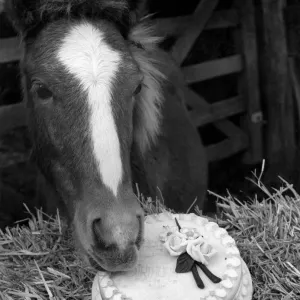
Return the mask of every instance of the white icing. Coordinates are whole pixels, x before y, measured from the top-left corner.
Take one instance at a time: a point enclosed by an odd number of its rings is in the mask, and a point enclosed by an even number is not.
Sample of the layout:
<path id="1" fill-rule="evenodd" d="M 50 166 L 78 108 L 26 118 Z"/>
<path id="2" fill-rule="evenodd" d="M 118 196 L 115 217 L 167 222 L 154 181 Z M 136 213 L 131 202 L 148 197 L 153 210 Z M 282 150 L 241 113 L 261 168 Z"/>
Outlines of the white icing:
<path id="1" fill-rule="evenodd" d="M 104 276 L 101 280 L 100 285 L 100 287 L 106 287 L 112 283 L 110 278 L 108 276 Z"/>
<path id="2" fill-rule="evenodd" d="M 208 222 L 208 220 L 201 218 L 199 218 L 195 220 L 195 224 L 200 225 L 198 226 L 203 226 L 207 224 Z"/>
<path id="3" fill-rule="evenodd" d="M 233 267 L 237 267 L 241 265 L 241 263 L 240 259 L 236 257 L 232 257 L 232 258 L 227 259 L 227 264 L 228 266 L 232 265 Z"/>
<path id="4" fill-rule="evenodd" d="M 219 288 L 215 290 L 215 295 L 221 298 L 223 298 L 227 296 L 227 293 L 225 289 L 221 289 Z"/>
<path id="5" fill-rule="evenodd" d="M 104 289 L 103 291 L 104 297 L 109 298 L 113 296 L 115 290 L 117 290 L 116 287 L 110 286 L 105 288 Z"/>
<path id="6" fill-rule="evenodd" d="M 196 219 L 203 219 L 201 218 L 194 213 L 190 213 L 189 215 L 190 215 L 192 221 L 193 219 L 193 223 Z"/>
<path id="7" fill-rule="evenodd" d="M 251 300 L 252 298 L 253 289 L 251 277 L 250 273 L 245 263 L 242 260 L 242 264 L 243 274 L 242 283 L 243 285 L 241 286 L 237 296 L 237 299 L 242 300 Z"/>
<path id="8" fill-rule="evenodd" d="M 184 215 L 183 214 L 179 214 L 177 219 L 183 221 L 184 219 Z"/>
<path id="9" fill-rule="evenodd" d="M 187 214 L 182 214 L 180 215 L 182 220 L 190 220 L 191 218 L 191 216 Z"/>
<path id="10" fill-rule="evenodd" d="M 224 235 L 227 235 L 227 231 L 223 228 L 220 228 L 216 230 L 215 233 L 215 237 L 218 238 L 219 238 Z"/>
<path id="11" fill-rule="evenodd" d="M 239 289 L 242 292 L 240 288 L 242 267 L 235 249 L 237 247 L 229 247 L 229 252 L 234 252 L 235 256 L 228 259 L 227 249 L 226 245 L 232 242 L 229 235 L 222 237 L 222 235 L 228 231 L 220 228 L 215 222 L 209 222 L 205 219 L 194 215 L 164 215 L 146 217 L 145 228 L 145 242 L 141 249 L 138 264 L 132 271 L 125 272 L 121 274 L 115 273 L 111 275 L 113 280 L 114 288 L 109 287 L 112 283 L 107 276 L 103 277 L 101 281 L 102 293 L 106 290 L 105 296 L 110 300 L 120 300 L 126 299 L 139 300 L 193 300 L 197 299 L 212 300 L 231 300 L 238 296 L 236 294 Z M 176 273 L 175 270 L 177 257 L 172 257 L 164 247 L 159 239 L 159 235 L 163 230 L 163 226 L 176 226 L 174 219 L 176 218 L 182 228 L 196 228 L 205 239 L 216 249 L 217 253 L 209 260 L 208 267 L 211 272 L 220 278 L 224 278 L 220 284 L 215 284 L 210 281 L 199 268 L 197 268 L 200 276 L 205 286 L 205 289 L 199 289 L 196 285 L 191 272 L 185 273 Z M 239 265 L 235 260 L 239 260 Z M 229 278 L 234 278 L 233 282 Z M 213 231 L 213 234 L 207 230 Z M 235 269 L 229 266 L 233 265 Z M 227 276 L 225 280 L 224 275 Z"/>
<path id="12" fill-rule="evenodd" d="M 159 214 L 157 215 L 156 216 L 156 220 L 159 221 L 167 221 L 173 218 L 168 214 Z"/>
<path id="13" fill-rule="evenodd" d="M 118 293 L 113 296 L 113 300 L 122 300 L 125 298 L 123 297 L 122 299 L 122 294 Z"/>
<path id="14" fill-rule="evenodd" d="M 243 285 L 242 291 L 242 295 L 245 296 L 247 295 L 247 288 L 244 286 Z"/>
<path id="15" fill-rule="evenodd" d="M 222 239 L 222 243 L 224 246 L 228 246 L 235 245 L 235 241 L 234 240 L 231 236 L 228 235 Z"/>
<path id="16" fill-rule="evenodd" d="M 244 285 L 248 285 L 248 281 L 247 277 L 244 277 L 243 279 L 243 283 Z"/>
<path id="17" fill-rule="evenodd" d="M 226 254 L 230 255 L 228 254 L 238 255 L 240 254 L 238 248 L 234 246 L 230 247 L 228 247 L 226 251 Z"/>
<path id="18" fill-rule="evenodd" d="M 173 215 L 171 213 L 167 212 L 164 213 L 164 215 L 168 218 L 166 219 L 173 220 Z"/>
<path id="19" fill-rule="evenodd" d="M 233 286 L 233 282 L 232 284 L 231 280 L 227 279 L 226 280 L 222 280 L 220 283 L 221 285 L 228 289 L 231 289 Z"/>
<path id="20" fill-rule="evenodd" d="M 217 224 L 214 222 L 209 222 L 209 223 L 205 225 L 205 229 L 208 231 L 212 231 L 217 229 L 218 228 L 219 228 Z"/>
<path id="21" fill-rule="evenodd" d="M 210 294 L 211 293 L 207 290 L 206 289 L 203 293 L 202 297 L 204 297 L 206 299 Z"/>
<path id="22" fill-rule="evenodd" d="M 238 277 L 238 273 L 233 269 L 227 269 L 224 273 L 224 275 L 227 275 L 232 278 L 237 278 Z"/>
<path id="23" fill-rule="evenodd" d="M 98 272 L 95 277 L 92 285 L 92 299 L 95 300 L 103 300 L 101 294 L 100 283 L 101 275 L 99 273 L 101 272 Z"/>

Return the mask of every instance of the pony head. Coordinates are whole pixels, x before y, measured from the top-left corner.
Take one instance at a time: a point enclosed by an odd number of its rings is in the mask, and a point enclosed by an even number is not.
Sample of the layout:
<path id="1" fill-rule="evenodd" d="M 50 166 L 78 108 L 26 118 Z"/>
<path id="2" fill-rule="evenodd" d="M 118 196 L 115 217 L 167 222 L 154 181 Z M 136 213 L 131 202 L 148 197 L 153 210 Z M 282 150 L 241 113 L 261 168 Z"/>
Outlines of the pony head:
<path id="1" fill-rule="evenodd" d="M 137 7 L 138 1 L 120 0 L 42 0 L 38 1 L 13 0 L 7 1 L 6 10 L 23 39 L 25 50 L 21 65 L 24 96 L 29 112 L 29 128 L 32 134 L 34 145 L 33 153 L 40 170 L 57 194 L 65 210 L 74 230 L 74 236 L 80 250 L 89 261 L 100 269 L 111 271 L 127 270 L 135 265 L 143 237 L 143 212 L 132 189 L 130 155 L 132 147 L 136 147 L 141 155 L 148 151 L 160 133 L 161 109 L 163 102 L 163 84 L 165 77 L 162 70 L 163 60 L 159 58 L 158 38 L 152 35 L 151 27 L 142 22 L 134 25 L 131 19 L 132 12 Z"/>

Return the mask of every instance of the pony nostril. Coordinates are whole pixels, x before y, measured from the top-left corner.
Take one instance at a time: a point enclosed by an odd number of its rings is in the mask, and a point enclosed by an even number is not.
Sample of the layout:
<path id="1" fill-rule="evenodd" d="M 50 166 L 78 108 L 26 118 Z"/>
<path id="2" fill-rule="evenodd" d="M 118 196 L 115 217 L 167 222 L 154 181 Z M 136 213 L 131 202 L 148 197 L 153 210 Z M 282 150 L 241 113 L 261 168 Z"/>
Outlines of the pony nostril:
<path id="1" fill-rule="evenodd" d="M 99 219 L 94 220 L 92 224 L 92 230 L 94 237 L 96 243 L 98 247 L 103 248 L 107 248 L 108 245 L 103 241 L 102 232 L 102 221 L 99 217 Z"/>
<path id="2" fill-rule="evenodd" d="M 92 231 L 94 236 L 94 240 L 96 245 L 98 249 L 100 249 L 108 251 L 114 251 L 117 249 L 117 245 L 111 241 L 107 240 L 107 232 L 104 232 L 105 230 L 103 222 L 100 218 L 95 220 L 94 220 L 92 224 Z"/>
<path id="3" fill-rule="evenodd" d="M 138 248 L 140 248 L 141 245 L 143 241 L 143 220 L 141 216 L 137 216 L 138 222 L 138 227 L 139 229 L 137 238 L 135 243 Z"/>
<path id="4" fill-rule="evenodd" d="M 101 227 L 102 223 L 101 225 L 102 222 L 100 218 L 95 220 L 94 220 L 92 224 L 92 226 L 93 232 L 96 238 L 100 237 L 101 235 Z"/>

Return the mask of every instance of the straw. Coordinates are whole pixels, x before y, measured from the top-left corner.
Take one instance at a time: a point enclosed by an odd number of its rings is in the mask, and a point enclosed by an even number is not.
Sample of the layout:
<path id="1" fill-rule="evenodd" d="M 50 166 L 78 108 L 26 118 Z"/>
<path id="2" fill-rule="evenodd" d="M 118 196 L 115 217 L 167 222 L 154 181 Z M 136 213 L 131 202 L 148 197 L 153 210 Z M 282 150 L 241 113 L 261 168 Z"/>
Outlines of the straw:
<path id="1" fill-rule="evenodd" d="M 282 179 L 282 186 L 279 190 L 269 189 L 262 184 L 260 175 L 250 180 L 265 193 L 265 199 L 254 199 L 246 204 L 235 198 L 229 192 L 226 197 L 214 194 L 218 199 L 218 208 L 221 212 L 221 217 L 215 220 L 219 225 L 227 229 L 236 241 L 242 256 L 248 266 L 253 278 L 254 292 L 253 299 L 266 300 L 272 299 L 277 300 L 300 299 L 300 197 L 291 185 Z M 32 299 L 91 299 L 91 289 L 96 270 L 89 266 L 85 265 L 76 251 L 72 241 L 71 233 L 66 227 L 60 218 L 59 213 L 54 219 L 37 210 L 31 217 L 29 226 L 17 226 L 0 233 L 0 298 L 5 300 Z M 159 201 L 144 197 L 138 190 L 137 194 L 139 200 L 147 215 L 166 211 L 165 206 Z M 201 214 L 198 208 L 195 213 Z"/>

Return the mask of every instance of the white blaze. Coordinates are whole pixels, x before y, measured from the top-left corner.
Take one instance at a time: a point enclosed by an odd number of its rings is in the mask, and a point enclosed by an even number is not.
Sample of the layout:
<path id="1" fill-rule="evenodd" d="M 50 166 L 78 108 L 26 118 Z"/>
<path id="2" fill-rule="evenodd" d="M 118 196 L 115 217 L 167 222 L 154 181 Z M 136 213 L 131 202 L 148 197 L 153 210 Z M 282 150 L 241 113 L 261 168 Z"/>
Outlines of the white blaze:
<path id="1" fill-rule="evenodd" d="M 68 70 L 72 74 L 80 81 L 84 90 L 88 96 L 88 102 L 91 114 L 90 123 L 94 153 L 103 182 L 117 196 L 118 186 L 122 178 L 122 164 L 120 150 L 120 143 L 118 137 L 116 125 L 113 117 L 113 113 L 111 104 L 112 96 L 112 84 L 119 67 L 121 58 L 119 52 L 111 48 L 105 41 L 102 33 L 92 25 L 87 23 L 83 23 L 71 29 L 64 39 L 58 53 L 58 57 L 60 61 Z"/>

